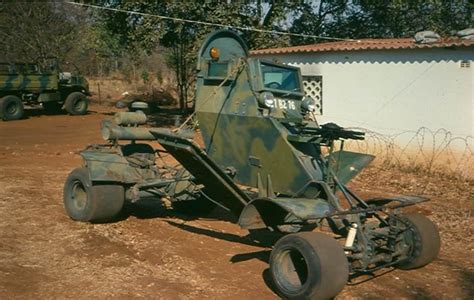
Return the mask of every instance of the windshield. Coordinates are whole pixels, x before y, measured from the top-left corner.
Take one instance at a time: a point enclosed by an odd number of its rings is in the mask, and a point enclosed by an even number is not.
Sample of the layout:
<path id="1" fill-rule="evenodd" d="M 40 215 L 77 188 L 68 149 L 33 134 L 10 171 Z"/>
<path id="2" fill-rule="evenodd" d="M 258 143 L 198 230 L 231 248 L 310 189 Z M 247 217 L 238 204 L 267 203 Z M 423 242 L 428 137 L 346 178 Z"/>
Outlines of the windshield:
<path id="1" fill-rule="evenodd" d="M 291 92 L 300 92 L 298 70 L 292 69 L 261 63 L 261 69 L 263 77 L 263 83 L 265 88 L 280 90 Z"/>

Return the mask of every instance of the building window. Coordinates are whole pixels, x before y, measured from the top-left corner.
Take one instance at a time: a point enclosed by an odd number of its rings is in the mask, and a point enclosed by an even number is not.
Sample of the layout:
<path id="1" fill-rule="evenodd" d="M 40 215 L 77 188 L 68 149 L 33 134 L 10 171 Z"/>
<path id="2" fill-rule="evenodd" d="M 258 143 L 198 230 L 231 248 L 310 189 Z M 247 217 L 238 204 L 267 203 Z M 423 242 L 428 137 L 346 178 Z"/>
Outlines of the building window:
<path id="1" fill-rule="evenodd" d="M 318 108 L 316 112 L 317 115 L 322 115 L 323 113 L 322 89 L 322 76 L 302 76 L 303 82 L 303 86 L 305 95 L 314 99 L 317 107 Z"/>
<path id="2" fill-rule="evenodd" d="M 460 63 L 460 67 L 463 68 L 470 68 L 470 61 L 466 60 L 462 60 Z"/>

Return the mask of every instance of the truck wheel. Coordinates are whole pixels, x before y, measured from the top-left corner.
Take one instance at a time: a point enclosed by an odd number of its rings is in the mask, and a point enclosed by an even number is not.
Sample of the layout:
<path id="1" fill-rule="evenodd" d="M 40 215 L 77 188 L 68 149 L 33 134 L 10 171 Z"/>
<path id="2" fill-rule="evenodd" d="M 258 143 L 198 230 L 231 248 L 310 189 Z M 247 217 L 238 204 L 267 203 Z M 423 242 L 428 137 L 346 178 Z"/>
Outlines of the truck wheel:
<path id="1" fill-rule="evenodd" d="M 83 115 L 87 113 L 88 104 L 88 100 L 87 98 L 83 93 L 79 92 L 74 92 L 70 94 L 66 97 L 65 104 L 65 108 L 68 113 L 72 115 Z"/>
<path id="2" fill-rule="evenodd" d="M 4 121 L 15 120 L 21 119 L 24 113 L 24 107 L 22 101 L 16 96 L 12 95 L 8 95 L 0 99 L 0 118 L 4 120 Z"/>
<path id="3" fill-rule="evenodd" d="M 416 213 L 411 213 L 400 216 L 404 223 L 408 226 L 408 230 L 404 234 L 404 242 L 409 246 L 408 259 L 400 263 L 397 267 L 405 270 L 418 268 L 426 265 L 434 260 L 438 255 L 440 248 L 440 239 L 439 232 L 436 225 L 429 219 L 423 215 Z"/>
<path id="4" fill-rule="evenodd" d="M 96 185 L 91 183 L 87 168 L 75 168 L 69 175 L 66 180 L 64 187 L 64 204 L 67 214 L 74 220 L 86 222 L 105 222 L 110 220 L 116 216 L 121 210 L 123 206 L 125 196 L 123 186 L 116 184 L 108 184 Z"/>
<path id="5" fill-rule="evenodd" d="M 280 239 L 275 245 L 270 256 L 270 271 L 276 288 L 281 297 L 288 299 L 328 299 L 336 296 L 343 289 L 347 282 L 349 273 L 348 261 L 341 245 L 333 238 L 321 233 L 311 232 L 304 232 L 300 233 L 287 235 Z"/>
<path id="6" fill-rule="evenodd" d="M 63 104 L 55 101 L 50 101 L 52 102 L 43 102 L 42 104 L 43 108 L 47 114 L 56 114 L 60 112 L 61 112 Z"/>

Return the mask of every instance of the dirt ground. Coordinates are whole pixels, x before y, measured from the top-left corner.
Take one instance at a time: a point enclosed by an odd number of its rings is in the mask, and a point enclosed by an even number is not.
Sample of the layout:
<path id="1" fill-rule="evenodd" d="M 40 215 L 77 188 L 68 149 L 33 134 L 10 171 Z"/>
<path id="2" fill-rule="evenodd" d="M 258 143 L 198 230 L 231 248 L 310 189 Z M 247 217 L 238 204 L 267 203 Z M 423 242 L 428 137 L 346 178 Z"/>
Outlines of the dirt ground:
<path id="1" fill-rule="evenodd" d="M 90 224 L 74 222 L 65 214 L 62 202 L 62 191 L 64 180 L 70 171 L 81 164 L 81 158 L 75 153 L 88 144 L 101 142 L 99 126 L 101 120 L 111 115 L 103 108 L 92 105 L 89 115 L 72 117 L 64 115 L 48 116 L 29 111 L 29 118 L 11 122 L 0 122 L 0 298 L 150 298 L 173 299 L 276 299 L 269 276 L 267 263 L 271 249 L 254 243 L 247 232 L 231 222 L 233 218 L 218 210 L 208 219 L 190 219 L 154 202 L 148 202 L 126 207 L 118 222 L 106 224 Z M 407 174 L 370 167 L 351 184 L 363 196 L 403 194 L 419 194 L 430 197 L 432 201 L 413 208 L 431 217 L 440 228 L 442 243 L 441 255 L 435 262 L 421 269 L 409 271 L 394 270 L 361 284 L 348 284 L 337 299 L 356 298 L 371 299 L 394 298 L 474 299 L 474 231 L 473 220 L 474 184 L 447 178 L 435 178 L 425 175 Z M 357 282 L 369 278 L 356 278 Z"/>

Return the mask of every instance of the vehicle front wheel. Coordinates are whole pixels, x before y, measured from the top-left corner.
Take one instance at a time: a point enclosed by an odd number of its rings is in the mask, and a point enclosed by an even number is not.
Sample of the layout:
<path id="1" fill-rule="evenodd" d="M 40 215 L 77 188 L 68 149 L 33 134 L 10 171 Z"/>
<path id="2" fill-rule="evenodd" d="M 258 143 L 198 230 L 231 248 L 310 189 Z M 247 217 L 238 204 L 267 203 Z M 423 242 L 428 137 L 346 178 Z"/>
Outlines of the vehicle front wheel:
<path id="1" fill-rule="evenodd" d="M 341 245 L 333 238 L 324 234 L 315 232 L 302 232 L 295 234 L 290 234 L 283 237 L 275 244 L 270 256 L 270 270 L 272 278 L 279 294 L 286 299 L 328 299 L 334 297 L 341 292 L 347 282 L 349 273 L 348 261 Z"/>
<path id="2" fill-rule="evenodd" d="M 0 99 L 0 118 L 4 120 L 5 121 L 13 120 L 17 120 L 22 118 L 24 113 L 24 107 L 22 102 L 20 98 L 16 96 L 12 95 L 8 95 Z"/>
<path id="3" fill-rule="evenodd" d="M 109 221 L 115 217 L 122 209 L 124 202 L 125 195 L 123 186 L 116 184 L 92 184 L 87 168 L 77 168 L 72 171 L 67 178 L 64 187 L 64 204 L 67 214 L 74 220 L 86 222 L 104 222 Z"/>
<path id="4" fill-rule="evenodd" d="M 67 112 L 72 115 L 83 115 L 87 113 L 88 105 L 88 101 L 87 96 L 80 92 L 72 92 L 72 93 L 68 95 L 65 101 L 65 105 L 64 105 Z"/>
<path id="5" fill-rule="evenodd" d="M 441 245 L 439 232 L 435 224 L 425 216 L 418 213 L 411 213 L 401 216 L 401 221 L 408 227 L 403 236 L 405 244 L 408 246 L 408 258 L 397 265 L 398 268 L 407 270 L 419 268 L 426 265 L 434 260 L 438 255 Z"/>

